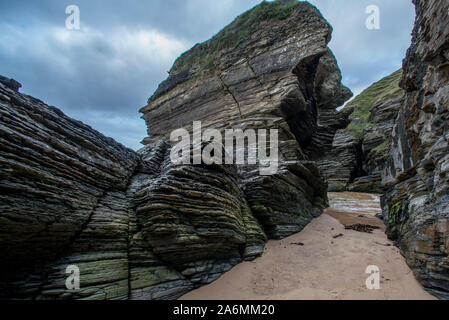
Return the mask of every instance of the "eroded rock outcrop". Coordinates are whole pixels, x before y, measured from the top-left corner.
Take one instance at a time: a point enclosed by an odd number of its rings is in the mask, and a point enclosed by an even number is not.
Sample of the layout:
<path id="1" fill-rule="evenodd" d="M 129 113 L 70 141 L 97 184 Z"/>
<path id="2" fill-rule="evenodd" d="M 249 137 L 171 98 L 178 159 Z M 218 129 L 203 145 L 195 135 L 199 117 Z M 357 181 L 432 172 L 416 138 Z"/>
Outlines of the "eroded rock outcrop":
<path id="1" fill-rule="evenodd" d="M 280 238 L 299 231 L 327 205 L 327 186 L 313 159 L 317 153 L 330 148 L 335 130 L 346 125 L 348 119 L 334 111 L 350 97 L 350 91 L 341 85 L 341 77 L 335 58 L 327 47 L 332 29 L 315 7 L 307 3 L 292 1 L 278 1 L 259 5 L 240 17 L 209 42 L 197 46 L 177 60 L 168 80 L 164 82 L 143 110 L 151 136 L 145 140 L 146 146 L 137 153 L 36 99 L 19 93 L 17 85 L 3 77 L 0 85 L 0 160 L 2 164 L 0 187 L 0 257 L 0 298 L 46 299 L 174 299 L 194 288 L 212 281 L 241 261 L 253 259 L 262 253 L 267 238 Z M 261 177 L 258 165 L 174 165 L 170 159 L 172 146 L 167 142 L 171 130 L 190 126 L 193 120 L 203 122 L 203 128 L 279 129 L 281 157 L 277 174 Z M 80 271 L 80 289 L 68 290 L 66 282 L 74 267 Z"/>
<path id="2" fill-rule="evenodd" d="M 8 88 L 14 91 L 19 92 L 19 90 L 22 86 L 20 83 L 13 79 L 7 78 L 3 76 L 0 75 L 0 83 L 1 83 Z"/>
<path id="3" fill-rule="evenodd" d="M 417 277 L 428 291 L 440 298 L 449 299 L 449 15 L 449 5 L 448 1 L 428 0 L 415 0 L 417 16 L 413 33 L 413 40 L 404 63 L 404 74 L 400 85 L 407 92 L 394 126 L 389 164 L 383 176 L 384 182 L 390 187 L 383 199 L 383 212 L 390 237 L 396 240 L 404 256 Z"/>
<path id="4" fill-rule="evenodd" d="M 251 211 L 238 185 L 237 167 L 233 166 L 173 166 L 169 157 L 171 147 L 163 141 L 145 148 L 138 153 L 130 150 L 81 123 L 67 117 L 59 110 L 31 97 L 16 92 L 0 84 L 1 179 L 0 190 L 1 223 L 0 253 L 2 257 L 0 287 L 0 297 L 31 299 L 173 299 L 202 284 L 209 283 L 244 259 L 251 259 L 261 254 L 267 238 Z M 80 271 L 81 289 L 68 291 L 66 283 L 68 266 L 76 266 Z"/>
<path id="5" fill-rule="evenodd" d="M 250 259 L 262 253 L 266 237 L 259 224 L 252 214 L 238 186 L 236 166 L 174 166 L 169 159 L 170 146 L 163 142 L 145 148 L 138 154 L 107 138 L 82 123 L 66 117 L 62 112 L 31 97 L 20 94 L 0 84 L 1 136 L 1 231 L 0 246 L 1 262 L 0 297 L 5 298 L 52 299 L 160 299 L 176 298 L 200 284 L 209 283 L 243 259 Z M 67 266 L 77 266 L 81 274 L 81 289 L 72 291 L 66 288 Z"/>
<path id="6" fill-rule="evenodd" d="M 351 122 L 347 128 L 338 130 L 334 138 L 332 151 L 319 158 L 318 165 L 329 183 L 329 191 L 339 191 L 372 192 L 383 193 L 385 189 L 382 181 L 381 175 L 386 166 L 392 137 L 392 131 L 404 94 L 403 90 L 399 86 L 399 81 L 403 71 L 400 70 L 377 82 L 368 88 L 348 104 L 341 112 L 349 114 Z"/>
<path id="7" fill-rule="evenodd" d="M 299 231 L 327 205 L 326 186 L 313 160 L 320 154 L 331 149 L 335 131 L 348 125 L 347 115 L 335 112 L 351 95 L 350 91 L 341 84 L 341 75 L 335 58 L 327 46 L 331 38 L 332 29 L 316 8 L 305 2 L 289 1 L 285 3 L 277 1 L 263 3 L 242 15 L 209 41 L 197 45 L 178 59 L 171 70 L 169 78 L 161 84 L 146 106 L 141 111 L 147 124 L 149 137 L 143 143 L 152 143 L 160 139 L 169 139 L 171 131 L 181 128 L 192 130 L 192 121 L 202 121 L 202 128 L 227 129 L 279 129 L 280 169 L 276 175 L 263 177 L 252 167 L 239 167 L 239 182 L 251 209 L 269 237 L 280 238 Z"/>
<path id="8" fill-rule="evenodd" d="M 31 97 L 20 94 L 0 84 L 0 147 L 1 162 L 0 197 L 0 225 L 1 279 L 10 282 L 11 275 L 34 274 L 33 269 L 39 269 L 40 264 L 58 258 L 73 242 L 85 228 L 104 199 L 112 195 L 118 196 L 126 191 L 127 183 L 138 164 L 138 154 L 107 138 L 85 125 L 66 116 L 59 110 Z M 21 291 L 32 292 L 36 291 L 41 281 L 32 277 L 19 286 Z"/>

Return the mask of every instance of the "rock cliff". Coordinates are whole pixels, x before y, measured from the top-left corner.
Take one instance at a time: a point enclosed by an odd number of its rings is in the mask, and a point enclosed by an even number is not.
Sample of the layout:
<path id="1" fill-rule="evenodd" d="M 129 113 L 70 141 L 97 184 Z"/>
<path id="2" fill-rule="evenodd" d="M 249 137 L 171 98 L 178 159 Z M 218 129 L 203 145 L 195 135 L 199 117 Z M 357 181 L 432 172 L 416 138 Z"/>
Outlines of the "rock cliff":
<path id="1" fill-rule="evenodd" d="M 149 129 L 145 147 L 137 153 L 36 99 L 19 93 L 17 83 L 3 77 L 0 86 L 0 160 L 2 164 L 0 187 L 0 256 L 0 298 L 45 299 L 174 299 L 194 288 L 213 281 L 236 264 L 262 254 L 267 238 L 280 238 L 299 231 L 327 206 L 327 186 L 313 160 L 321 151 L 330 149 L 335 131 L 347 125 L 347 117 L 334 111 L 352 95 L 341 83 L 341 76 L 335 58 L 327 47 L 332 29 L 316 8 L 305 2 L 278 1 L 262 4 L 245 13 L 208 42 L 196 46 L 177 60 L 166 80 L 142 110 Z M 171 131 L 183 127 L 190 128 L 192 121 L 202 121 L 203 128 L 279 129 L 279 172 L 270 176 L 260 176 L 257 165 L 174 165 L 170 159 L 172 147 L 168 140 Z M 66 288 L 67 266 L 76 266 L 80 272 L 80 289 L 70 290 Z"/>
<path id="2" fill-rule="evenodd" d="M 212 128 L 222 131 L 226 129 L 279 129 L 280 172 L 272 177 L 260 177 L 252 167 L 239 167 L 239 182 L 251 209 L 269 237 L 276 238 L 287 236 L 300 230 L 327 205 L 326 187 L 313 160 L 320 154 L 331 149 L 335 131 L 348 125 L 347 116 L 335 110 L 351 97 L 351 92 L 341 84 L 341 75 L 335 58 L 327 46 L 331 38 L 332 29 L 316 8 L 305 2 L 289 1 L 285 3 L 277 1 L 263 3 L 242 15 L 210 40 L 197 45 L 177 59 L 167 80 L 163 82 L 141 111 L 148 127 L 148 136 L 143 143 L 152 143 L 161 139 L 168 139 L 172 131 L 179 128 L 191 130 L 193 121 L 201 121 L 203 128 Z"/>
<path id="3" fill-rule="evenodd" d="M 401 87 L 407 92 L 395 122 L 389 160 L 383 176 L 383 181 L 389 188 L 382 201 L 384 218 L 386 222 L 389 236 L 396 240 L 403 254 L 419 280 L 430 292 L 440 298 L 449 299 L 449 120 L 449 5 L 448 1 L 428 0 L 415 0 L 417 16 L 413 33 L 412 45 L 409 49 L 403 66 L 404 74 L 401 81 Z"/>
<path id="4" fill-rule="evenodd" d="M 147 146 L 138 153 L 130 150 L 81 123 L 66 116 L 59 110 L 31 97 L 16 92 L 0 84 L 1 191 L 0 202 L 1 214 L 0 253 L 2 257 L 0 285 L 0 297 L 31 299 L 164 299 L 175 298 L 197 286 L 212 281 L 243 259 L 251 259 L 262 253 L 267 236 L 253 216 L 238 184 L 237 168 L 233 166 L 174 166 L 169 158 L 170 146 L 163 141 Z M 66 288 L 67 266 L 77 266 L 80 271 L 81 289 L 72 291 Z"/>
<path id="5" fill-rule="evenodd" d="M 385 169 L 392 137 L 392 132 L 394 121 L 397 116 L 404 94 L 403 90 L 399 86 L 399 81 L 403 71 L 400 70 L 377 82 L 368 88 L 346 105 L 341 113 L 350 114 L 350 123 L 348 127 L 337 131 L 333 143 L 332 151 L 319 158 L 318 164 L 329 184 L 329 191 L 346 191 L 383 193 L 385 190 L 383 185 L 381 175 Z"/>
<path id="6" fill-rule="evenodd" d="M 123 197 L 130 179 L 138 164 L 138 154 L 107 138 L 85 125 L 64 115 L 61 111 L 29 96 L 23 95 L 0 84 L 0 151 L 2 167 L 0 185 L 0 208 L 1 215 L 0 250 L 2 258 L 1 273 L 2 296 L 15 297 L 15 290 L 20 291 L 18 296 L 29 297 L 39 294 L 44 281 L 48 262 L 58 258 L 71 248 L 74 241 L 78 239 L 91 222 L 97 211 L 103 211 L 105 199 L 111 199 L 111 207 Z M 124 208 L 116 208 L 122 215 Z M 112 221 L 104 221 L 114 225 Z"/>
<path id="7" fill-rule="evenodd" d="M 19 91 L 22 86 L 20 83 L 13 79 L 11 79 L 4 77 L 0 75 L 0 83 L 1 83 L 8 88 L 17 92 Z"/>

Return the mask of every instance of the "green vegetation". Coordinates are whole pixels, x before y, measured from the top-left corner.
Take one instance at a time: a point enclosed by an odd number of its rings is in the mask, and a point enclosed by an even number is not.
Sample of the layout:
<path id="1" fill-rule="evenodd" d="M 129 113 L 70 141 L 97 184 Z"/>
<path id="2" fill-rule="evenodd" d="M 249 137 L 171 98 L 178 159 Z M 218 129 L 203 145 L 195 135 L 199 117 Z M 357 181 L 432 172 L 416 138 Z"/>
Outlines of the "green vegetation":
<path id="1" fill-rule="evenodd" d="M 402 90 L 399 86 L 399 82 L 402 75 L 402 69 L 401 69 L 377 82 L 372 85 L 355 98 L 349 103 L 347 104 L 345 108 L 353 107 L 355 112 L 351 115 L 351 119 L 360 118 L 359 122 L 356 124 L 351 124 L 347 127 L 358 139 L 363 135 L 363 131 L 369 126 L 369 122 L 370 110 L 377 102 L 391 98 L 399 94 Z"/>
<path id="2" fill-rule="evenodd" d="M 384 141 L 382 144 L 373 149 L 374 151 L 378 153 L 386 151 L 390 149 L 390 142 L 388 141 Z"/>
<path id="3" fill-rule="evenodd" d="M 399 224 L 400 222 L 400 214 L 402 210 L 402 204 L 399 200 L 398 202 L 394 203 L 391 208 L 390 220 L 389 221 L 390 226 Z"/>
<path id="4" fill-rule="evenodd" d="M 218 52 L 226 48 L 233 48 L 238 46 L 254 32 L 262 21 L 275 20 L 284 20 L 290 17 L 294 9 L 298 6 L 299 2 L 294 0 L 289 2 L 282 3 L 281 1 L 277 0 L 272 2 L 263 1 L 262 3 L 236 18 L 230 25 L 226 27 L 211 39 L 203 43 L 196 45 L 190 50 L 177 59 L 171 71 L 177 72 L 191 67 L 198 62 L 201 70 L 212 71 L 215 67 L 214 62 Z"/>
<path id="5" fill-rule="evenodd" d="M 390 210 L 390 214 L 389 225 L 392 226 L 396 226 L 402 223 L 401 218 L 401 216 L 403 208 L 403 204 L 406 197 L 406 191 L 401 189 L 400 189 L 395 197 L 391 200 L 392 205 Z"/>
<path id="6" fill-rule="evenodd" d="M 351 123 L 348 127 L 349 130 L 353 133 L 356 138 L 361 138 L 363 135 L 364 130 L 369 126 L 369 122 L 367 120 L 365 121 L 360 120 L 360 122 L 356 124 Z"/>

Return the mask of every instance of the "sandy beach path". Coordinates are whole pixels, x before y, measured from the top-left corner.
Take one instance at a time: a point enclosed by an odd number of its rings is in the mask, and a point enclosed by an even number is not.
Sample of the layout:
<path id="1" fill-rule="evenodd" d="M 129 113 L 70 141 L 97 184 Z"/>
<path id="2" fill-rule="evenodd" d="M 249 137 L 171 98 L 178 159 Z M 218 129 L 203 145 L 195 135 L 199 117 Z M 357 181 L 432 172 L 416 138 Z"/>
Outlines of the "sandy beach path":
<path id="1" fill-rule="evenodd" d="M 191 292 L 181 298 L 185 300 L 248 300 L 252 299 L 263 300 L 274 299 L 301 300 L 320 299 L 344 300 L 391 299 L 435 299 L 427 293 L 417 281 L 396 247 L 386 237 L 383 224 L 375 215 L 381 212 L 378 195 L 351 193 L 330 193 L 331 207 L 321 216 L 308 225 L 302 232 L 280 241 L 269 241 L 263 256 L 251 262 L 245 262 L 237 266 L 213 283 Z M 371 290 L 367 288 L 366 281 L 370 274 L 365 274 L 366 268 L 371 265 L 378 266 L 380 273 L 380 290 Z M 369 225 L 380 228 L 370 233 L 348 230 L 344 227 L 355 224 Z"/>

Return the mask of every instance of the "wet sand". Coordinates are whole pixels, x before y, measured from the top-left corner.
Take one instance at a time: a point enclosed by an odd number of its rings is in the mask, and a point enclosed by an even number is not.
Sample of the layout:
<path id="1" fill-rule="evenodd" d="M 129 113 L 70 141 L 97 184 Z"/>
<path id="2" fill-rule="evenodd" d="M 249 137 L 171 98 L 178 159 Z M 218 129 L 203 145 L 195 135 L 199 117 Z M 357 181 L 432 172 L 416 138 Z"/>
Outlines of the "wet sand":
<path id="1" fill-rule="evenodd" d="M 308 225 L 302 232 L 280 241 L 269 241 L 263 256 L 251 262 L 245 262 L 237 266 L 213 283 L 191 292 L 181 298 L 187 300 L 267 300 L 271 299 L 276 300 L 344 300 L 435 299 L 422 288 L 415 278 L 396 247 L 386 237 L 383 224 L 375 215 L 381 212 L 378 195 L 351 193 L 330 193 L 331 207 L 321 216 Z M 364 272 L 369 265 L 379 266 L 380 272 L 380 290 L 369 290 L 366 285 L 366 279 L 370 276 Z M 370 234 L 351 230 L 345 230 L 345 225 L 363 224 L 379 227 Z"/>

